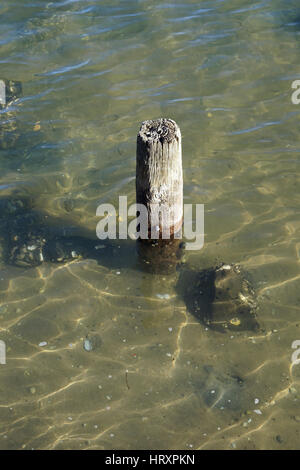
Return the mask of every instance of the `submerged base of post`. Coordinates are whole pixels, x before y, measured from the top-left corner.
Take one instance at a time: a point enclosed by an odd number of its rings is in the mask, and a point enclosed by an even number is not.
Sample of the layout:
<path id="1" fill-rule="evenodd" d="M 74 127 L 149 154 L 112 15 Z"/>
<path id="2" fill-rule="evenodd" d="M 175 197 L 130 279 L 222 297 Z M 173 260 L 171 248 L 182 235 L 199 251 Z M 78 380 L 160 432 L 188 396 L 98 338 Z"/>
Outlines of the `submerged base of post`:
<path id="1" fill-rule="evenodd" d="M 137 250 L 139 258 L 139 262 L 143 271 L 160 274 L 169 274 L 174 273 L 176 269 L 183 257 L 185 244 L 180 240 L 174 238 L 170 240 L 137 240 Z"/>

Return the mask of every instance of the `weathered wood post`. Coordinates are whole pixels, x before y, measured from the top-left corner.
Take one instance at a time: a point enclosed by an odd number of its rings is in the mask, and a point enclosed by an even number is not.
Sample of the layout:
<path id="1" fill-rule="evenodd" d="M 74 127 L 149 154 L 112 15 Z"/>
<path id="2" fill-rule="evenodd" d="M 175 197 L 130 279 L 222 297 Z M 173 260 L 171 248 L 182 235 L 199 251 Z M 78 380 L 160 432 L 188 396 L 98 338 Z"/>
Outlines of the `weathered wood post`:
<path id="1" fill-rule="evenodd" d="M 182 252 L 180 248 L 182 235 L 183 213 L 183 186 L 182 165 L 181 132 L 175 121 L 162 118 L 162 119 L 143 121 L 137 137 L 136 168 L 136 204 L 146 206 L 148 217 L 148 225 L 147 229 L 138 241 L 138 251 L 141 259 L 152 271 L 159 272 L 172 271 L 178 262 Z"/>

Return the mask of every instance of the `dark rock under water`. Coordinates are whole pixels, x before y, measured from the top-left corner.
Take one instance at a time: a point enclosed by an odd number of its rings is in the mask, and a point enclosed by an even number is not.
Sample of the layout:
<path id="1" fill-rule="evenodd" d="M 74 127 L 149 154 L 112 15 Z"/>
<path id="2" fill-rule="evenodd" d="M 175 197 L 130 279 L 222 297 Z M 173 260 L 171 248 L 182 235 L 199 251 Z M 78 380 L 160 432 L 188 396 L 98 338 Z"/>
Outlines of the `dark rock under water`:
<path id="1" fill-rule="evenodd" d="M 181 271 L 177 287 L 177 291 L 184 301 L 187 307 L 188 311 L 207 327 L 222 332 L 227 330 L 240 331 L 256 331 L 260 328 L 256 318 L 257 303 L 254 290 L 247 274 L 237 265 L 229 265 L 221 264 L 217 266 L 199 271 L 185 267 Z"/>

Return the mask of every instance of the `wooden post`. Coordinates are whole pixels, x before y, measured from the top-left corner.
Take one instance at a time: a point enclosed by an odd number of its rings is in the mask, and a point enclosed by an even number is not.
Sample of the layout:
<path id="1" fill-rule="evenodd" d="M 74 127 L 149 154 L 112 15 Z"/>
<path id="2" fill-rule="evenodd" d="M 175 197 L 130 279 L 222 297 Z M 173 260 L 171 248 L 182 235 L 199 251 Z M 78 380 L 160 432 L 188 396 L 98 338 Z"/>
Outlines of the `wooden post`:
<path id="1" fill-rule="evenodd" d="M 148 239 L 139 238 L 138 249 L 140 257 L 151 270 L 158 272 L 172 271 L 181 255 L 180 244 L 183 219 L 183 187 L 182 166 L 181 133 L 177 124 L 172 119 L 162 119 L 143 121 L 137 137 L 136 170 L 136 202 L 147 208 L 148 216 Z"/>
<path id="2" fill-rule="evenodd" d="M 182 167 L 181 136 L 180 130 L 177 124 L 171 119 L 158 119 L 143 122 L 137 137 L 136 183 L 136 198 L 137 204 L 142 204 L 147 207 L 149 218 L 149 230 L 153 239 L 162 238 L 168 239 L 178 233 L 181 229 L 183 217 L 183 190 Z M 155 212 L 159 209 L 163 210 L 158 224 L 155 223 L 156 216 Z"/>

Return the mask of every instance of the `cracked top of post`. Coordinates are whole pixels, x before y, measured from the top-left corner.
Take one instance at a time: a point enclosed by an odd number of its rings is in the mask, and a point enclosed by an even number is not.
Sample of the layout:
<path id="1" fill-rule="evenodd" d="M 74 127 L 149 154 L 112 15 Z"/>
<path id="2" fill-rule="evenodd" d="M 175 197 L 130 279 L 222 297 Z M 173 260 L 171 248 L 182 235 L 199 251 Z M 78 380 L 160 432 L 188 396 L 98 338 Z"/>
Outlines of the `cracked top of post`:
<path id="1" fill-rule="evenodd" d="M 162 143 L 167 142 L 169 143 L 180 138 L 180 130 L 176 122 L 170 119 L 162 118 L 155 120 L 148 120 L 143 122 L 140 129 L 138 136 L 140 138 L 145 142 L 154 141 L 159 141 Z"/>

